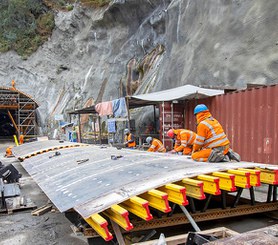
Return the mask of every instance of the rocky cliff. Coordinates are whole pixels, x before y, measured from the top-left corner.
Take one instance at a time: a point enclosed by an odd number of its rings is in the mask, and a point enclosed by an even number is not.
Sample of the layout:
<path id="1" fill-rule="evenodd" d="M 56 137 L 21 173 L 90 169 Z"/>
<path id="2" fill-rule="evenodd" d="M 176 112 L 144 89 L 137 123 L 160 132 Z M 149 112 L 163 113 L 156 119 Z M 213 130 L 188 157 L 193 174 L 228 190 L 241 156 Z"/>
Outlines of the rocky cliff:
<path id="1" fill-rule="evenodd" d="M 16 82 L 16 88 L 34 97 L 40 105 L 38 112 L 42 128 L 46 130 L 47 122 L 52 119 L 55 114 L 64 114 L 67 118 L 67 112 L 98 102 L 115 99 L 127 94 L 152 92 L 187 84 L 212 86 L 217 87 L 228 87 L 244 88 L 248 83 L 263 84 L 277 83 L 278 71 L 278 7 L 277 0 L 127 0 L 115 0 L 105 7 L 92 9 L 83 7 L 76 3 L 72 11 L 68 12 L 57 12 L 55 19 L 56 27 L 48 41 L 27 59 L 23 59 L 13 52 L 9 52 L 0 54 L 0 80 L 2 86 L 9 86 L 13 78 Z"/>

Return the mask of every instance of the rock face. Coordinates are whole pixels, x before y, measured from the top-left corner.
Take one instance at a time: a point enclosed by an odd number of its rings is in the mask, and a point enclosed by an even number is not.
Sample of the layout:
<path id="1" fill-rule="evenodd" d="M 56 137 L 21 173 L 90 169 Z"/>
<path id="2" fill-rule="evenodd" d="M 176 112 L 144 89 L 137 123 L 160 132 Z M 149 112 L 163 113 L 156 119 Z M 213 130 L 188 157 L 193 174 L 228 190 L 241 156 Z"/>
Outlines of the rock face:
<path id="1" fill-rule="evenodd" d="M 278 72 L 278 9 L 277 0 L 247 0 L 243 1 L 233 0 L 113 0 L 109 6 L 97 9 L 89 9 L 76 5 L 71 12 L 58 12 L 55 20 L 56 27 L 50 39 L 35 53 L 26 60 L 22 60 L 18 55 L 13 52 L 0 54 L 0 80 L 2 86 L 9 86 L 13 78 L 16 82 L 16 88 L 30 95 L 40 103 L 39 112 L 40 123 L 44 131 L 51 127 L 49 123 L 55 115 L 63 113 L 67 120 L 67 112 L 81 108 L 89 101 L 94 103 L 116 99 L 128 93 L 143 93 L 157 91 L 187 84 L 212 86 L 244 88 L 248 83 L 263 84 L 271 84 L 277 82 Z"/>

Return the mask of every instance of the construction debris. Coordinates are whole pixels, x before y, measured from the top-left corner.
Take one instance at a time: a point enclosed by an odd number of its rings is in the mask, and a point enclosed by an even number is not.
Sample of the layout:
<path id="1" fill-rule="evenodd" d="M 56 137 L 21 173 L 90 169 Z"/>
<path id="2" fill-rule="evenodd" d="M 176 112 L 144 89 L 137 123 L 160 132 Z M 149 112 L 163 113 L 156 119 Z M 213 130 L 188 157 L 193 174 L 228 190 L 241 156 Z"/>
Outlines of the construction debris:
<path id="1" fill-rule="evenodd" d="M 12 214 L 13 212 L 28 209 L 33 209 L 37 207 L 30 199 L 25 197 L 19 196 L 18 197 L 8 198 L 6 198 L 6 206 L 7 212 L 8 214 Z"/>
<path id="2" fill-rule="evenodd" d="M 76 162 L 79 164 L 89 161 L 88 157 L 87 159 L 77 160 Z"/>

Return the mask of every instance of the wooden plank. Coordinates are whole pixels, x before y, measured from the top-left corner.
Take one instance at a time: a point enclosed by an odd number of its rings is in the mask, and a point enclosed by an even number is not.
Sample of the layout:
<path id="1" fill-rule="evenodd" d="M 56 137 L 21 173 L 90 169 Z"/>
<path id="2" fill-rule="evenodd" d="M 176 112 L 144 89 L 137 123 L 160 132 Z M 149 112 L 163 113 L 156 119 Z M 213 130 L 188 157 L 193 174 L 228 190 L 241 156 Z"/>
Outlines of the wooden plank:
<path id="1" fill-rule="evenodd" d="M 220 228 L 216 228 L 203 231 L 199 232 L 201 234 L 211 235 L 215 236 L 219 238 L 224 238 L 233 236 L 239 234 L 239 233 L 224 227 L 218 227 Z M 168 237 L 165 239 L 167 243 L 167 245 L 172 245 L 185 244 L 185 242 L 187 239 L 188 234 L 181 234 L 183 235 L 178 235 L 170 237 Z M 158 240 L 151 240 L 153 241 L 148 241 L 139 243 L 135 243 L 132 245 L 150 245 L 157 244 Z"/>
<path id="2" fill-rule="evenodd" d="M 48 204 L 46 205 L 42 205 L 44 206 L 40 207 L 33 211 L 31 213 L 32 216 L 39 216 L 48 212 L 51 211 L 52 207 L 52 205 Z"/>

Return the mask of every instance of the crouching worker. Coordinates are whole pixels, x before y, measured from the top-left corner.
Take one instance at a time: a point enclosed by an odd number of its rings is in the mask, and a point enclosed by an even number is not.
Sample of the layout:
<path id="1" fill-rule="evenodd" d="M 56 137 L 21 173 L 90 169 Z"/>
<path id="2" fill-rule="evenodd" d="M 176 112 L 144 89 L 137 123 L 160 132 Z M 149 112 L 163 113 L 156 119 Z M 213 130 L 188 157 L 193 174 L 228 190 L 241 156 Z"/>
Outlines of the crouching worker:
<path id="1" fill-rule="evenodd" d="M 173 139 L 175 139 L 175 143 L 174 148 L 170 153 L 173 153 L 182 152 L 183 155 L 189 155 L 191 154 L 193 145 L 196 138 L 196 133 L 192 131 L 184 129 L 171 129 L 167 132 L 167 136 Z"/>
<path id="2" fill-rule="evenodd" d="M 159 140 L 155 138 L 153 138 L 149 136 L 149 137 L 146 138 L 146 142 L 150 145 L 151 145 L 147 151 L 150 152 L 156 152 L 165 153 L 166 151 L 166 150 L 162 142 Z"/>
<path id="3" fill-rule="evenodd" d="M 124 143 L 127 148 L 135 148 L 136 146 L 135 138 L 133 134 L 131 134 L 129 129 L 128 128 L 124 129 L 124 131 L 125 138 L 124 139 Z"/>
<path id="4" fill-rule="evenodd" d="M 13 157 L 14 156 L 12 152 L 12 146 L 10 146 L 6 148 L 6 152 L 5 157 L 10 158 L 8 157 Z"/>
<path id="5" fill-rule="evenodd" d="M 231 150 L 229 145 L 230 143 L 220 123 L 214 118 L 213 118 L 206 105 L 200 104 L 195 107 L 194 112 L 195 117 L 196 115 L 197 125 L 197 136 L 193 148 L 192 159 L 196 161 L 211 162 L 220 162 L 233 160 L 240 161 L 240 156 L 236 153 Z"/>

